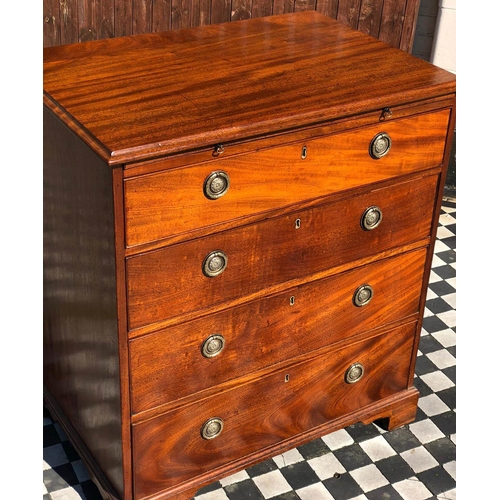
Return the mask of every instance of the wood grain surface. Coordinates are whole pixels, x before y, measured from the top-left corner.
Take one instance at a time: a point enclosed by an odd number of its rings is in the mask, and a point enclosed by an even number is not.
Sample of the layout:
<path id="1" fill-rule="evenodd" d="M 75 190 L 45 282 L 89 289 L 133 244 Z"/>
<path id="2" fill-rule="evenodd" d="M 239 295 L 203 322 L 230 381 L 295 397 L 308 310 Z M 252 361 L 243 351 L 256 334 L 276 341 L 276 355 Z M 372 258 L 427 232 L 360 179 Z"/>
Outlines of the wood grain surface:
<path id="1" fill-rule="evenodd" d="M 123 163 L 186 150 L 201 148 L 272 132 L 292 129 L 298 125 L 310 125 L 400 104 L 453 93 L 455 88 L 455 76 L 360 32 L 313 11 L 307 11 L 214 26 L 103 40 L 71 46 L 52 47 L 44 49 L 44 89 L 46 105 L 59 109 L 64 120 L 89 144 L 98 144 L 101 155 L 110 164 Z"/>
<path id="2" fill-rule="evenodd" d="M 418 310 L 426 250 L 420 249 L 325 279 L 299 286 L 285 292 L 166 329 L 131 341 L 130 356 L 132 412 L 136 413 L 162 404 L 171 403 L 188 395 L 249 374 L 278 362 L 293 358 L 370 330 L 385 327 L 392 322 L 415 316 Z M 226 345 L 219 355 L 213 358 L 202 357 L 202 343 L 213 334 L 223 335 Z M 353 296 L 358 287 L 369 283 L 374 292 L 373 299 L 364 307 L 356 307 L 353 302 Z"/>
<path id="3" fill-rule="evenodd" d="M 246 295 L 261 290 L 264 294 L 267 287 L 300 277 L 407 243 L 420 240 L 429 235 L 438 178 L 433 175 L 381 189 L 351 198 L 215 234 L 193 241 L 174 245 L 127 259 L 129 329 L 133 329 Z M 207 255 L 218 250 L 225 252 L 228 260 L 227 267 L 219 276 L 208 278 L 202 273 L 202 265 Z M 362 230 L 360 221 L 365 209 L 373 205 L 379 206 L 383 214 L 382 223 L 372 231 Z M 296 219 L 301 219 L 300 229 L 296 229 Z"/>
<path id="4" fill-rule="evenodd" d="M 291 145 L 257 151 L 188 168 L 181 168 L 125 181 L 126 241 L 128 246 L 146 243 L 201 228 L 286 206 L 356 187 L 441 165 L 443 157 L 450 111 L 444 110 L 435 113 L 430 113 L 335 135 L 305 141 Z M 220 170 L 226 173 L 230 180 L 230 188 L 224 196 L 216 200 L 210 200 L 202 193 L 205 180 L 212 172 Z M 392 140 L 391 151 L 381 159 L 373 159 L 369 153 L 370 142 L 380 132 L 387 132 Z M 307 147 L 306 157 L 302 159 L 302 148 Z"/>

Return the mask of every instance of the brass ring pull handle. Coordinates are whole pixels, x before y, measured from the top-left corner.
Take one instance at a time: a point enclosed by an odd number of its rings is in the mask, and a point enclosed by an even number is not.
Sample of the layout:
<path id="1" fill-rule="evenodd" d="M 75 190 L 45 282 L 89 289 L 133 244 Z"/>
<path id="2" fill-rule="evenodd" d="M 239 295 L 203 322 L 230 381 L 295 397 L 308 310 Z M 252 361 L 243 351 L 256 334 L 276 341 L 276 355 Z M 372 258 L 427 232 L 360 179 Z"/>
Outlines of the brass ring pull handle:
<path id="1" fill-rule="evenodd" d="M 215 334 L 210 336 L 203 342 L 201 352 L 202 350 L 202 355 L 206 358 L 213 358 L 221 353 L 225 346 L 225 337 L 219 334 Z"/>
<path id="2" fill-rule="evenodd" d="M 361 226 L 363 230 L 369 231 L 375 229 L 381 223 L 383 215 L 380 207 L 376 206 L 369 206 L 364 212 L 361 218 Z"/>
<path id="3" fill-rule="evenodd" d="M 219 275 L 226 269 L 228 260 L 227 255 L 222 251 L 219 250 L 210 252 L 204 259 L 202 270 L 206 277 L 214 277 Z"/>
<path id="4" fill-rule="evenodd" d="M 202 438 L 208 440 L 213 439 L 220 435 L 223 429 L 224 423 L 222 419 L 218 417 L 213 417 L 215 418 L 211 418 L 204 423 L 201 429 L 201 434 Z"/>
<path id="5" fill-rule="evenodd" d="M 374 159 L 379 159 L 387 155 L 391 148 L 392 141 L 390 137 L 386 132 L 378 133 L 370 142 L 369 151 L 370 156 Z"/>
<path id="6" fill-rule="evenodd" d="M 353 302 L 355 306 L 360 307 L 366 306 L 372 299 L 374 294 L 373 288 L 369 284 L 365 284 L 359 287 L 358 287 L 353 296 Z"/>
<path id="7" fill-rule="evenodd" d="M 345 381 L 346 383 L 351 384 L 358 382 L 362 377 L 364 373 L 364 367 L 361 363 L 357 362 L 358 363 L 355 363 L 349 367 L 345 374 Z"/>
<path id="8" fill-rule="evenodd" d="M 223 196 L 228 190 L 230 185 L 230 181 L 229 177 L 227 173 L 223 171 L 214 171 L 205 179 L 204 186 L 204 193 L 207 198 L 213 200 L 217 199 Z"/>

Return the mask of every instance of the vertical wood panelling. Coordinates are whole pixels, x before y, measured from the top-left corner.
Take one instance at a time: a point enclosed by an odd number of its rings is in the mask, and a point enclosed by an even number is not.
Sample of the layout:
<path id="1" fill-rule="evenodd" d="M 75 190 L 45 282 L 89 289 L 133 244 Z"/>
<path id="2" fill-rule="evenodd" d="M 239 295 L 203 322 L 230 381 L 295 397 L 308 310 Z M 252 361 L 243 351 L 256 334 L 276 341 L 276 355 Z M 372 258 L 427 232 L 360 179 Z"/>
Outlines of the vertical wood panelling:
<path id="1" fill-rule="evenodd" d="M 114 36 L 114 0 L 95 0 L 95 17 L 97 36 L 98 39 L 113 38 Z"/>
<path id="2" fill-rule="evenodd" d="M 321 13 L 328 16 L 337 19 L 338 5 L 339 0 L 317 0 L 316 6 L 316 10 Z"/>
<path id="3" fill-rule="evenodd" d="M 361 0 L 361 3 L 357 28 L 360 31 L 375 37 L 377 37 L 380 29 L 382 10 L 384 0 Z"/>
<path id="4" fill-rule="evenodd" d="M 252 16 L 252 0 L 232 0 L 232 4 L 231 19 L 233 21 L 251 18 Z"/>
<path id="5" fill-rule="evenodd" d="M 402 2 L 399 0 L 384 0 L 384 3 L 382 13 L 382 20 L 378 38 L 394 46 L 399 46 L 400 44 L 402 31 L 403 29 L 404 15 L 406 8 L 406 2 Z"/>
<path id="6" fill-rule="evenodd" d="M 361 0 L 339 0 L 339 3 L 337 16 L 337 20 L 353 28 L 357 27 L 359 17 L 360 5 Z"/>
<path id="7" fill-rule="evenodd" d="M 44 0 L 43 9 L 44 22 L 43 31 L 43 38 L 44 46 L 54 46 L 61 45 L 61 40 L 60 36 L 61 32 L 61 28 L 60 11 L 59 0 Z"/>
<path id="8" fill-rule="evenodd" d="M 155 32 L 167 31 L 171 29 L 171 0 L 153 0 L 152 9 L 152 31 Z"/>
<path id="9" fill-rule="evenodd" d="M 192 6 L 190 15 L 191 21 L 191 26 L 198 26 L 210 24 L 211 8 L 211 0 L 192 0 Z"/>
<path id="10" fill-rule="evenodd" d="M 78 11 L 78 0 L 60 0 L 61 34 L 61 44 L 75 43 L 79 38 Z"/>
<path id="11" fill-rule="evenodd" d="M 132 0 L 114 0 L 115 4 L 115 37 L 124 36 L 132 35 Z"/>
<path id="12" fill-rule="evenodd" d="M 43 12 L 44 18 L 43 41 L 44 47 L 48 47 L 92 40 L 168 30 L 210 24 L 288 13 L 295 11 L 316 10 L 343 23 L 387 42 L 408 52 L 412 49 L 420 0 L 43 0 Z"/>
<path id="13" fill-rule="evenodd" d="M 148 33 L 152 31 L 152 0 L 133 0 L 132 7 L 133 18 L 132 29 L 133 34 L 137 34 Z"/>
<path id="14" fill-rule="evenodd" d="M 82 42 L 88 41 L 96 39 L 96 31 L 94 22 L 95 18 L 95 0 L 88 0 L 84 1 L 80 0 L 78 2 L 78 11 L 79 33 L 79 41 Z"/>
<path id="15" fill-rule="evenodd" d="M 273 0 L 259 0 L 253 2 L 252 7 L 252 17 L 260 17 L 271 16 L 273 13 Z"/>
<path id="16" fill-rule="evenodd" d="M 417 22 L 420 4 L 420 0 L 416 0 L 411 2 L 407 2 L 404 16 L 404 20 L 402 33 L 400 45 L 400 48 L 406 52 L 410 53 L 412 52 L 413 44 L 415 38 Z"/>
<path id="17" fill-rule="evenodd" d="M 231 0 L 212 0 L 211 19 L 211 24 L 216 24 L 231 21 Z"/>
<path id="18" fill-rule="evenodd" d="M 273 14 L 277 15 L 278 14 L 290 13 L 294 11 L 294 0 L 274 0 L 274 3 Z"/>
<path id="19" fill-rule="evenodd" d="M 191 0 L 172 0 L 172 6 L 171 25 L 172 29 L 178 29 L 190 27 L 191 23 L 190 15 L 191 7 Z"/>
<path id="20" fill-rule="evenodd" d="M 315 9 L 316 1 L 314 0 L 295 0 L 294 9 L 294 11 L 298 11 L 313 10 Z"/>

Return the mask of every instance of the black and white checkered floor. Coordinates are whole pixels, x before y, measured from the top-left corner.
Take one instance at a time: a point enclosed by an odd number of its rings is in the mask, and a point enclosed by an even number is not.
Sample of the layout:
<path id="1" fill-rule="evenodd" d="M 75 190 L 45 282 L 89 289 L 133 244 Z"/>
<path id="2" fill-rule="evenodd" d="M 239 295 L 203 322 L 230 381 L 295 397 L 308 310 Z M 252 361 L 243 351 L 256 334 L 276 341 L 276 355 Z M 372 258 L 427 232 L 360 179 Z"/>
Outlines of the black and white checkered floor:
<path id="1" fill-rule="evenodd" d="M 456 424 L 456 359 L 455 287 L 456 225 L 456 203 L 445 201 L 442 208 L 427 298 L 422 334 L 416 367 L 415 385 L 420 392 L 416 422 L 391 432 L 384 432 L 374 425 L 355 425 L 328 435 L 224 479 L 199 491 L 194 500 L 424 500 L 432 499 L 447 500 L 456 499 Z M 43 484 L 43 500 L 100 500 L 101 496 L 89 477 L 85 467 L 60 427 L 44 408 L 43 425 L 44 458 Z"/>

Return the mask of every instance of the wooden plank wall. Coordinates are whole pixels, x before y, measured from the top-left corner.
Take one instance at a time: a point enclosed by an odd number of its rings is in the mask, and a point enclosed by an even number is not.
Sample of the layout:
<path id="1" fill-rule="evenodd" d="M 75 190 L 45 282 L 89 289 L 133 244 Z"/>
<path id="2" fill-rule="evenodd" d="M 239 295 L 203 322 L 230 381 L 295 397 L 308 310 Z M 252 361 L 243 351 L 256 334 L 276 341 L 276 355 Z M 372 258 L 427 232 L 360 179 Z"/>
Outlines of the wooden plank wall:
<path id="1" fill-rule="evenodd" d="M 84 41 L 197 26 L 305 10 L 316 10 L 357 29 L 380 39 L 407 52 L 411 52 L 414 36 L 420 0 L 43 0 L 44 30 L 44 47 L 75 43 Z"/>

